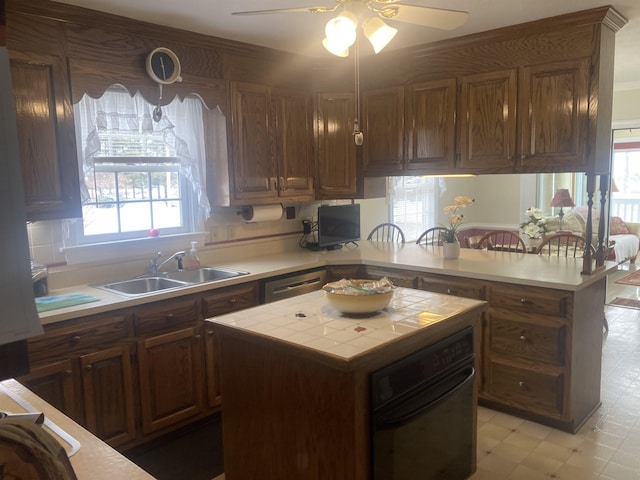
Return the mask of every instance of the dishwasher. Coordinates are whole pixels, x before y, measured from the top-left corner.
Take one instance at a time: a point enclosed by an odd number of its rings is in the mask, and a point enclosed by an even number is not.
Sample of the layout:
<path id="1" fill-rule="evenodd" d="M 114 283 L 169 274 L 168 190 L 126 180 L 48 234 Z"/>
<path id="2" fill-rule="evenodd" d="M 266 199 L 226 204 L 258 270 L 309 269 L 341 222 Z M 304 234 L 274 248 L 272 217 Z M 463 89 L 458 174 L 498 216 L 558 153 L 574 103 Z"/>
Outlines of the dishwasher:
<path id="1" fill-rule="evenodd" d="M 318 270 L 281 276 L 266 280 L 263 284 L 262 294 L 264 303 L 269 303 L 321 289 L 326 280 L 326 271 L 324 270 Z"/>

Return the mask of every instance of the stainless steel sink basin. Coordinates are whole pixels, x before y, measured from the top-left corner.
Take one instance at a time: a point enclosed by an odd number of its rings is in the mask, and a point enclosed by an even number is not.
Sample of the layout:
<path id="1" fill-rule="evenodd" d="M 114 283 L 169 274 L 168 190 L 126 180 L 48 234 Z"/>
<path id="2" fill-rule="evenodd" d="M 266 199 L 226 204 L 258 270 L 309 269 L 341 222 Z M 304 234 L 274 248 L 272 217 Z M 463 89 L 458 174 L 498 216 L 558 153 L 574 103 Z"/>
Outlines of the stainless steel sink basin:
<path id="1" fill-rule="evenodd" d="M 210 282 L 248 274 L 249 273 L 230 269 L 211 267 L 203 267 L 196 270 L 187 270 L 174 272 L 166 274 L 166 278 L 190 283 L 194 284 Z"/>
<path id="2" fill-rule="evenodd" d="M 154 276 L 144 276 L 126 280 L 113 282 L 96 286 L 98 288 L 113 292 L 127 296 L 139 296 L 163 290 L 179 288 L 187 286 L 231 278 L 242 275 L 247 275 L 249 272 L 246 272 L 223 268 L 209 267 L 203 267 L 196 270 L 180 271 L 168 273 L 160 273 Z"/>
<path id="3" fill-rule="evenodd" d="M 98 286 L 100 288 L 110 291 L 129 296 L 137 296 L 163 290 L 187 286 L 188 282 L 162 277 L 141 277 L 127 280 L 114 282 Z"/>

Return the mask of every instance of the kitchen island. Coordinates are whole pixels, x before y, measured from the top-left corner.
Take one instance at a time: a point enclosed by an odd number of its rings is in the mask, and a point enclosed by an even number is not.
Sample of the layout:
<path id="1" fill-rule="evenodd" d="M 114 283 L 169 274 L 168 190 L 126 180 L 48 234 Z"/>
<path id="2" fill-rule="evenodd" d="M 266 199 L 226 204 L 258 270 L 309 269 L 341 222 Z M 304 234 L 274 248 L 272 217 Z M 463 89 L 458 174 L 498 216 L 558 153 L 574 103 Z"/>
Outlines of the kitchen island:
<path id="1" fill-rule="evenodd" d="M 474 329 L 475 351 L 480 347 L 479 325 L 482 313 L 486 310 L 487 302 L 398 287 L 390 304 L 386 309 L 369 317 L 345 317 L 327 303 L 322 291 L 315 292 L 207 320 L 214 328 L 220 344 L 221 389 L 225 393 L 222 410 L 225 475 L 228 480 L 251 478 L 279 479 L 284 478 L 362 480 L 371 478 L 370 395 L 369 375 L 409 355 L 467 328 Z M 458 439 L 469 446 L 469 472 L 475 471 L 475 453 L 477 384 L 473 391 L 470 438 Z"/>

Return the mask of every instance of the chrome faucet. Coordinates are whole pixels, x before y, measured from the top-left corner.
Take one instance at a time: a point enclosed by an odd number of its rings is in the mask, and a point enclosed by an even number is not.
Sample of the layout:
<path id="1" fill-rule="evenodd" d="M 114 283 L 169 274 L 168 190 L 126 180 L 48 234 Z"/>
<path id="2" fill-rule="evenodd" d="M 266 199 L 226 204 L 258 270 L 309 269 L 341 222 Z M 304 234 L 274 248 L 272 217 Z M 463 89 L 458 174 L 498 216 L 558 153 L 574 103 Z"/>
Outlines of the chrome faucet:
<path id="1" fill-rule="evenodd" d="M 150 260 L 149 267 L 149 274 L 156 275 L 164 265 L 170 261 L 175 259 L 177 262 L 177 270 L 179 271 L 183 270 L 183 259 L 186 254 L 185 250 L 174 253 L 158 265 L 157 260 L 162 256 L 162 252 L 158 252 L 154 258 Z"/>

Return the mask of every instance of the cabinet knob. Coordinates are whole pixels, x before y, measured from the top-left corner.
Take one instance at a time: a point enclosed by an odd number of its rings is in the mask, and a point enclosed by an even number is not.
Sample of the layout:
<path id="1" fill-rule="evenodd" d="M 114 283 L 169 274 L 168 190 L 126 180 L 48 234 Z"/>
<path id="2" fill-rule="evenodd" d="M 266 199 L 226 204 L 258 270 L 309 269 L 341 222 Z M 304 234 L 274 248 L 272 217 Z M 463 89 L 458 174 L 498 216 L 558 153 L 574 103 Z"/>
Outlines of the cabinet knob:
<path id="1" fill-rule="evenodd" d="M 200 340 L 201 339 L 201 335 L 200 334 L 196 334 L 195 336 L 194 334 L 194 337 L 196 340 Z"/>
<path id="2" fill-rule="evenodd" d="M 214 331 L 213 330 L 209 330 L 206 332 L 208 336 L 212 336 L 214 335 Z"/>
<path id="3" fill-rule="evenodd" d="M 231 304 L 235 304 L 237 303 L 237 299 L 235 298 L 231 298 L 227 301 Z"/>
<path id="4" fill-rule="evenodd" d="M 75 335 L 72 337 L 72 341 L 74 344 L 79 342 L 80 341 L 82 337 L 79 335 Z"/>
<path id="5" fill-rule="evenodd" d="M 525 384 L 523 381 L 519 381 L 518 384 L 518 385 L 520 388 L 524 388 Z"/>
<path id="6" fill-rule="evenodd" d="M 521 304 L 525 304 L 530 302 L 525 298 L 521 298 L 520 301 Z"/>
<path id="7" fill-rule="evenodd" d="M 68 369 L 64 371 L 64 375 L 67 376 L 71 376 L 73 372 L 72 371 L 71 369 Z"/>
<path id="8" fill-rule="evenodd" d="M 85 366 L 85 370 L 90 370 L 94 367 L 93 366 L 92 364 L 88 364 Z"/>
<path id="9" fill-rule="evenodd" d="M 525 340 L 526 342 L 526 337 L 523 335 L 522 334 L 519 338 L 520 340 L 524 342 Z"/>
<path id="10" fill-rule="evenodd" d="M 454 294 L 454 290 L 450 289 L 452 288 L 447 288 L 447 294 L 452 295 Z"/>
<path id="11" fill-rule="evenodd" d="M 165 320 L 167 321 L 171 321 L 174 317 L 174 314 L 173 313 L 169 313 L 165 316 Z"/>

